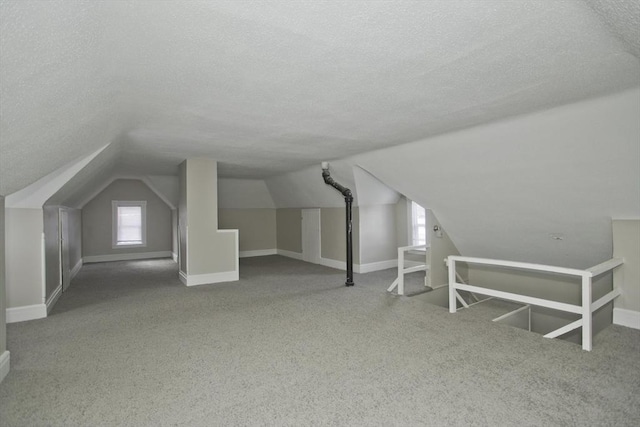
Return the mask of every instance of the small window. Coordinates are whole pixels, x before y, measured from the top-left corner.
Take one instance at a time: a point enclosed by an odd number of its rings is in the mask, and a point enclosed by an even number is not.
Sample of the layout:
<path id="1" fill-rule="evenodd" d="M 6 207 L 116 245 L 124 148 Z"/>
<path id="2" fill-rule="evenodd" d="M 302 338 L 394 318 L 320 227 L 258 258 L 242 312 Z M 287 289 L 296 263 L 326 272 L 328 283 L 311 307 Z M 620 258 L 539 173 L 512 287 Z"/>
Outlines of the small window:
<path id="1" fill-rule="evenodd" d="M 426 238 L 426 213 L 425 208 L 412 201 L 411 205 L 412 207 L 411 214 L 412 224 L 412 245 L 423 245 L 427 243 Z"/>
<path id="2" fill-rule="evenodd" d="M 113 248 L 136 247 L 142 247 L 146 246 L 146 201 L 112 201 L 113 235 Z"/>

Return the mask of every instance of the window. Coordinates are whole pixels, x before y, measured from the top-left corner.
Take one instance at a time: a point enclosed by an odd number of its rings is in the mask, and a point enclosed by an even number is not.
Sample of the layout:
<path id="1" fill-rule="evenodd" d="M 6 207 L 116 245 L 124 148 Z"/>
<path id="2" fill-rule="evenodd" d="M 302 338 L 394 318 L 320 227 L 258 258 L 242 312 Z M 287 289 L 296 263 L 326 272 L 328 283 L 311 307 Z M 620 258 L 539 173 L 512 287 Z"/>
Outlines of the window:
<path id="1" fill-rule="evenodd" d="M 112 201 L 112 248 L 137 247 L 142 247 L 146 246 L 146 201 Z"/>
<path id="2" fill-rule="evenodd" d="M 426 213 L 425 208 L 412 201 L 411 204 L 411 223 L 412 241 L 412 245 L 423 245 L 427 243 L 426 238 Z"/>

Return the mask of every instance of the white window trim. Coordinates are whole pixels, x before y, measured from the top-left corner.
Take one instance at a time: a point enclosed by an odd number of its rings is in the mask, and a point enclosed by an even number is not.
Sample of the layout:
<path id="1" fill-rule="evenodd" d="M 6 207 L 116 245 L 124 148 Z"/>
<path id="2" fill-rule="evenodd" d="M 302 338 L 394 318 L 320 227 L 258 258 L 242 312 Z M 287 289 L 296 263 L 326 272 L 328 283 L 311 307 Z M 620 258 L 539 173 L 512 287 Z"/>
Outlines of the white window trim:
<path id="1" fill-rule="evenodd" d="M 409 231 L 409 240 L 412 244 L 410 245 L 429 244 L 429 233 L 427 232 L 426 209 L 414 201 L 410 200 L 408 205 L 410 214 Z M 417 219 L 414 205 L 425 211 L 425 222 L 424 226 L 425 230 L 425 242 L 419 242 L 417 238 L 418 234 L 417 227 L 418 229 Z"/>
<path id="2" fill-rule="evenodd" d="M 120 201 L 112 200 L 112 249 L 122 249 L 142 247 L 147 247 L 147 228 L 146 201 Z M 133 206 L 141 207 L 141 231 L 142 243 L 138 244 L 118 244 L 117 235 L 118 207 L 130 207 Z"/>

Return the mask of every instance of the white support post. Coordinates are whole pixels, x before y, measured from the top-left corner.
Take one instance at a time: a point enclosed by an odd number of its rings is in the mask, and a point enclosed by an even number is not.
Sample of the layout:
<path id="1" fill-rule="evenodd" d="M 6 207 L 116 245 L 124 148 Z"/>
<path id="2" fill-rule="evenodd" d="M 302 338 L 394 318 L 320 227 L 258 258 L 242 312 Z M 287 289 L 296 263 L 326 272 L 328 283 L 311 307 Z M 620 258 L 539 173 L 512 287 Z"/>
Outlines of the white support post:
<path id="1" fill-rule="evenodd" d="M 582 277 L 582 346 L 583 350 L 590 351 L 592 350 L 592 289 L 591 276 L 585 273 Z"/>
<path id="2" fill-rule="evenodd" d="M 398 295 L 404 295 L 404 249 L 402 248 L 398 248 Z"/>
<path id="3" fill-rule="evenodd" d="M 456 313 L 457 303 L 456 299 L 455 278 L 455 272 L 456 274 L 455 267 L 456 263 L 455 259 L 449 258 L 448 263 L 448 270 L 449 292 L 449 313 Z"/>

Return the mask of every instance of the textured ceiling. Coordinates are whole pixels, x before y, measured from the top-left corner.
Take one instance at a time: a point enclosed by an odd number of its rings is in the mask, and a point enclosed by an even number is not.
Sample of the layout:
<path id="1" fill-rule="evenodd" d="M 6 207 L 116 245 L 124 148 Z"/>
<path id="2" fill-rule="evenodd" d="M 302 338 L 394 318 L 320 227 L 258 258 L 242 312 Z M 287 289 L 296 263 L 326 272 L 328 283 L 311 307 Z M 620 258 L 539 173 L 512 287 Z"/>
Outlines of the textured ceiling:
<path id="1" fill-rule="evenodd" d="M 638 2 L 617 0 L 521 1 L 239 1 L 0 1 L 0 56 L 0 194 L 10 194 L 75 159 L 117 139 L 120 152 L 117 167 L 119 173 L 173 174 L 184 157 L 204 156 L 218 159 L 221 176 L 258 179 L 301 169 L 312 164 L 411 141 L 489 121 L 617 91 L 640 84 Z"/>

